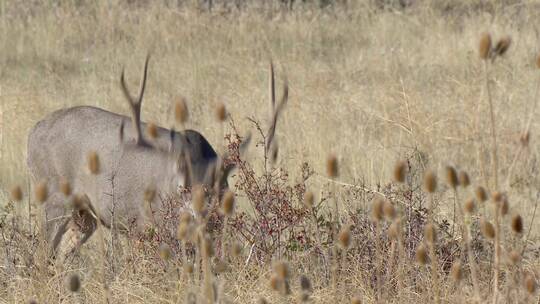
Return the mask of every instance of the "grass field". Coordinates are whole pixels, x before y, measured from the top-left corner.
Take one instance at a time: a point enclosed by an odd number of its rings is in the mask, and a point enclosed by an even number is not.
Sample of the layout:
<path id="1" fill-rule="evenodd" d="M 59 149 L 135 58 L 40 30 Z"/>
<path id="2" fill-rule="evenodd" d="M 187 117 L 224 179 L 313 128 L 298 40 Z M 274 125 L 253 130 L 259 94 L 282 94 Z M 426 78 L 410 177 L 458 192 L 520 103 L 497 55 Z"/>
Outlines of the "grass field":
<path id="1" fill-rule="evenodd" d="M 27 2 L 4 0 L 0 4 L 0 192 L 1 265 L 0 303 L 17 303 L 35 299 L 40 303 L 94 303 L 99 301 L 149 303 L 207 302 L 209 278 L 220 303 L 253 303 L 264 297 L 268 303 L 301 302 L 305 293 L 313 303 L 348 303 L 355 297 L 366 303 L 412 302 L 435 303 L 492 302 L 495 293 L 499 303 L 540 303 L 535 287 L 540 274 L 539 226 L 536 211 L 540 190 L 537 105 L 540 70 L 538 65 L 540 5 L 537 1 L 413 1 L 405 8 L 391 1 L 350 1 L 321 8 L 317 3 L 295 3 L 291 11 L 277 2 L 249 1 L 242 8 L 216 0 L 211 13 L 203 6 L 160 1 L 61 2 L 40 0 Z M 279 89 L 286 77 L 290 88 L 289 102 L 278 123 L 279 158 L 275 166 L 290 173 L 284 183 L 272 184 L 282 190 L 300 184 L 323 200 L 321 217 L 331 219 L 334 200 L 340 207 L 340 224 L 322 224 L 305 212 L 278 240 L 277 249 L 265 249 L 235 234 L 241 228 L 230 226 L 228 238 L 245 249 L 239 257 L 218 256 L 212 263 L 213 267 L 226 260 L 228 271 L 201 272 L 185 273 L 183 259 L 175 254 L 171 260 L 158 256 L 160 244 L 153 239 L 120 237 L 113 257 L 109 246 L 105 258 L 96 249 L 96 237 L 83 247 L 72 264 L 50 266 L 39 238 L 28 232 L 27 200 L 17 204 L 9 197 L 10 188 L 20 184 L 26 195 L 29 182 L 26 164 L 28 130 L 48 113 L 67 106 L 91 105 L 128 115 L 128 108 L 118 84 L 124 66 L 129 84 L 136 85 L 147 52 L 151 57 L 142 119 L 168 128 L 174 125 L 173 104 L 180 96 L 186 98 L 190 113 L 188 127 L 200 131 L 219 152 L 224 150 L 223 131 L 215 119 L 214 108 L 224 102 L 241 134 L 257 134 L 251 119 L 268 124 L 268 67 L 271 59 L 276 66 Z M 463 205 L 479 185 L 491 193 L 500 192 L 510 205 L 508 215 L 490 210 L 501 201 L 478 203 L 474 214 L 457 217 L 458 232 L 451 233 L 456 203 Z M 478 48 L 483 33 L 490 33 L 494 43 L 505 37 L 512 38 L 509 50 L 494 60 L 481 60 Z M 432 242 L 424 239 L 424 226 L 432 221 L 439 235 L 434 248 L 438 258 L 423 265 L 414 259 L 422 242 L 430 252 Z M 392 202 L 400 221 L 390 216 L 372 221 L 377 192 Z M 447 165 L 469 174 L 473 185 L 455 189 L 446 183 Z M 252 214 L 249 208 L 266 200 L 268 192 L 255 199 L 233 187 L 238 196 L 238 213 Z M 245 158 L 259 176 L 264 174 L 261 149 L 252 144 Z M 440 177 L 435 194 L 426 193 L 422 188 L 424 174 L 431 170 Z M 408 175 L 404 183 L 393 181 L 398 160 L 407 160 Z M 71 293 L 66 287 L 66 278 L 76 272 L 82 279 L 81 292 Z M 327 177 L 327 156 L 336 155 L 339 166 L 339 177 Z M 302 235 L 313 242 L 295 248 L 290 236 L 305 230 Z M 352 244 L 345 250 L 337 245 L 348 225 Z M 510 232 L 517 213 L 523 217 L 524 233 Z M 485 220 L 495 224 L 494 242 L 485 237 Z M 300 197 L 291 196 L 288 203 L 302 211 L 305 189 Z M 306 161 L 314 172 L 304 185 L 301 168 Z M 299 281 L 301 276 L 309 277 L 311 288 L 302 291 Z M 396 226 L 403 228 L 403 239 L 391 237 Z M 288 271 L 271 265 L 277 260 L 288 263 Z M 463 267 L 461 279 L 455 280 L 458 260 Z M 497 292 L 493 289 L 494 271 L 499 271 Z M 497 151 L 498 167 L 493 171 L 493 151 Z M 253 249 L 260 250 L 257 258 L 247 259 Z M 242 181 L 243 171 L 230 181 Z M 477 268 L 477 280 L 472 280 L 472 268 Z M 103 237 L 108 240 L 113 235 L 107 230 Z M 493 146 L 493 127 L 498 144 Z M 467 249 L 467 230 L 472 238 Z M 284 287 L 290 280 L 291 294 Z M 529 141 L 521 140 L 528 130 Z"/>

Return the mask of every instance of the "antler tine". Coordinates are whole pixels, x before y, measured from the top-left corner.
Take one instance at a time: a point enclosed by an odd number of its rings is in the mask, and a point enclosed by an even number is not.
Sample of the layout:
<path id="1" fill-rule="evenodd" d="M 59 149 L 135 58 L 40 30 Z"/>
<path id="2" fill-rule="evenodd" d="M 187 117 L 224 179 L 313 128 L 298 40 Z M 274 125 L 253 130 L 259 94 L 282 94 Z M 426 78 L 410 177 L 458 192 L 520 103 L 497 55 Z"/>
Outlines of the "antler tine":
<path id="1" fill-rule="evenodd" d="M 274 110 L 275 104 L 275 79 L 274 68 L 272 60 L 270 60 L 270 66 L 269 70 L 270 75 L 269 76 L 269 90 L 270 104 L 270 108 L 271 114 Z"/>
<path id="2" fill-rule="evenodd" d="M 143 76 L 141 83 L 140 93 L 136 101 L 134 98 L 133 98 L 128 89 L 125 80 L 125 72 L 123 68 L 120 79 L 121 86 L 123 93 L 129 104 L 131 113 L 132 123 L 135 129 L 137 137 L 137 144 L 142 145 L 146 143 L 143 137 L 141 129 L 141 106 L 146 84 L 147 72 L 148 65 L 149 59 L 149 55 L 147 55 L 145 62 Z"/>
<path id="3" fill-rule="evenodd" d="M 285 79 L 284 84 L 283 94 L 280 102 L 276 108 L 275 103 L 275 86 L 273 91 L 274 93 L 274 101 L 271 116 L 271 123 L 269 129 L 267 133 L 266 142 L 266 153 L 269 150 L 274 139 L 277 122 L 278 117 L 280 113 L 286 104 L 288 100 L 288 81 L 289 80 Z M 273 77 L 273 70 L 272 75 Z"/>
<path id="4" fill-rule="evenodd" d="M 150 57 L 150 54 L 147 54 L 145 61 L 144 68 L 143 77 L 141 81 L 141 85 L 139 95 L 138 100 L 139 106 L 142 102 L 142 100 L 144 95 L 146 84 L 147 75 L 148 65 Z"/>

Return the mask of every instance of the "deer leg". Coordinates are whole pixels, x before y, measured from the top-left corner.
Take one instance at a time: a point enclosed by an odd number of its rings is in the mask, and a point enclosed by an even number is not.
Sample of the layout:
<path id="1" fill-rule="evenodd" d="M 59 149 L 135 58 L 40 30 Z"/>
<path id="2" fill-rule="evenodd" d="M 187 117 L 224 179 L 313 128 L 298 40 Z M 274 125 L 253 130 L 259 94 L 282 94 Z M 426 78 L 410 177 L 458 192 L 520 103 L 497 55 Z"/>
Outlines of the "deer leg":
<path id="1" fill-rule="evenodd" d="M 97 225 L 96 220 L 88 209 L 74 209 L 70 219 L 66 222 L 58 233 L 56 244 L 56 251 L 59 257 L 64 260 L 71 256 L 75 251 L 89 239 L 96 229 Z"/>

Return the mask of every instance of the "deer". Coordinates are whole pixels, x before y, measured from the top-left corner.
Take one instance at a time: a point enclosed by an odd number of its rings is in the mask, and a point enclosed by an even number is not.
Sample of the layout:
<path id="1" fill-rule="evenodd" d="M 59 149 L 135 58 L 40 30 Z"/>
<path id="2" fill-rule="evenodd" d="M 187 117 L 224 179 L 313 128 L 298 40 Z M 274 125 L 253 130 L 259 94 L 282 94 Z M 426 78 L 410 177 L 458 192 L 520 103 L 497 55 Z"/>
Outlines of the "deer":
<path id="1" fill-rule="evenodd" d="M 126 233 L 134 224 L 137 230 L 144 228 L 144 213 L 142 201 L 148 189 L 162 195 L 174 195 L 185 189 L 199 184 L 219 191 L 229 189 L 227 180 L 234 167 L 223 165 L 228 153 L 219 156 L 205 137 L 197 131 L 188 129 L 180 131 L 158 127 L 155 139 L 146 139 L 142 132 L 148 125 L 141 121 L 141 108 L 146 85 L 149 58 L 149 54 L 145 61 L 138 97 L 133 97 L 126 85 L 123 69 L 120 78 L 120 86 L 129 106 L 131 118 L 92 106 L 79 106 L 57 110 L 38 122 L 29 133 L 28 142 L 27 164 L 33 184 L 46 182 L 49 194 L 42 206 L 40 214 L 41 230 L 54 258 L 58 256 L 64 260 L 71 255 L 89 239 L 98 227 L 110 228 L 114 218 L 115 228 Z M 285 84 L 281 103 L 276 106 L 275 97 L 274 70 L 271 62 L 270 92 L 271 112 L 269 134 L 273 140 L 277 117 L 288 97 L 288 85 Z M 99 157 L 99 173 L 91 175 L 86 168 L 89 151 L 95 151 Z M 67 195 L 61 191 L 61 181 L 69 181 L 74 194 Z M 161 195 L 154 195 L 149 203 L 159 209 Z M 249 135 L 241 142 L 240 152 L 245 151 L 250 139 Z M 66 208 L 70 201 L 75 208 Z"/>

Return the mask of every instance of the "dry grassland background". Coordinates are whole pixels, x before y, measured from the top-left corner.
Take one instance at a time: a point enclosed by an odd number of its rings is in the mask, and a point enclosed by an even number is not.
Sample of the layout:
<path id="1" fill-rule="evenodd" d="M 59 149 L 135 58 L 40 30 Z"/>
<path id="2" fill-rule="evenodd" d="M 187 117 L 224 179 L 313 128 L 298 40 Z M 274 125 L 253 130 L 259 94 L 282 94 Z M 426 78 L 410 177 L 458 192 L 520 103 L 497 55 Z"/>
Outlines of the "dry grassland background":
<path id="1" fill-rule="evenodd" d="M 152 53 L 142 119 L 166 127 L 174 126 L 173 102 L 181 96 L 187 99 L 190 112 L 188 127 L 200 131 L 217 150 L 223 151 L 223 133 L 215 119 L 214 108 L 220 102 L 226 105 L 241 133 L 256 132 L 248 117 L 268 124 L 268 66 L 271 58 L 276 66 L 279 89 L 286 77 L 290 86 L 289 104 L 278 122 L 279 158 L 276 167 L 287 168 L 292 182 L 301 178 L 301 164 L 307 162 L 316 172 L 306 185 L 318 196 L 331 190 L 352 210 L 356 208 L 349 184 L 379 190 L 391 181 L 393 167 L 398 159 L 407 159 L 420 177 L 428 167 L 441 175 L 438 220 L 451 219 L 453 196 L 444 183 L 444 169 L 447 164 L 468 172 L 474 184 L 507 193 L 513 213 L 521 213 L 527 231 L 530 227 L 540 189 L 538 169 L 538 111 L 533 112 L 538 96 L 540 70 L 535 64 L 539 48 L 540 5 L 535 1 L 413 1 L 405 8 L 391 1 L 350 1 L 321 8 L 319 4 L 295 2 L 292 11 L 276 1 L 249 1 L 238 11 L 231 2 L 216 1 L 212 13 L 193 3 L 178 4 L 174 1 L 0 1 L 0 203 L 7 205 L 10 188 L 19 183 L 27 193 L 26 141 L 30 128 L 53 110 L 78 105 L 91 105 L 128 115 L 128 107 L 119 88 L 119 76 L 124 66 L 129 84 L 136 87 L 146 52 Z M 88 269 L 95 258 L 90 249 L 83 249 L 82 260 L 74 269 L 86 275 L 83 295 L 73 297 L 63 290 L 67 270 L 47 277 L 45 270 L 11 272 L 1 268 L 0 303 L 23 302 L 34 297 L 41 303 L 97 302 L 105 292 Z M 168 303 L 185 301 L 187 291 L 176 290 L 174 271 L 151 265 L 143 254 L 128 256 L 137 261 L 139 269 L 127 262 L 110 283 L 110 296 L 115 302 Z M 287 303 L 287 298 L 270 289 L 268 282 L 271 264 L 239 266 L 239 273 L 217 280 L 226 300 L 232 303 L 252 303 L 262 295 L 271 303 Z M 489 65 L 489 83 L 494 105 L 498 141 L 500 189 L 494 189 L 490 160 L 491 138 L 484 63 L 478 56 L 478 45 L 482 32 L 490 32 L 494 40 L 510 35 L 512 43 L 507 53 Z M 338 294 L 343 304 L 357 294 L 367 303 L 376 302 L 376 291 L 365 283 L 366 265 L 354 265 L 354 256 L 351 268 Z M 432 293 L 417 286 L 430 286 L 427 269 L 416 282 L 409 281 L 399 298 L 388 296 L 387 302 L 432 302 Z M 441 272 L 441 296 L 444 302 L 461 303 L 473 295 L 469 280 L 460 288 Z M 337 295 L 316 270 L 306 273 L 315 289 L 311 301 L 325 304 Z M 539 228 L 537 219 L 532 224 L 525 267 L 529 274 L 540 271 L 540 261 L 535 253 Z M 326 157 L 335 153 L 340 165 L 339 183 L 330 183 L 326 175 Z M 296 276 L 309 265 L 308 256 L 298 252 L 290 266 Z M 245 158 L 260 172 L 262 153 L 252 144 Z M 530 118 L 530 141 L 525 147 L 519 142 Z M 538 297 L 515 293 L 517 301 L 538 302 Z M 489 296 L 490 275 L 484 275 L 484 289 Z M 4 240 L 1 255 L 8 251 Z M 95 248 L 94 241 L 84 247 Z"/>

